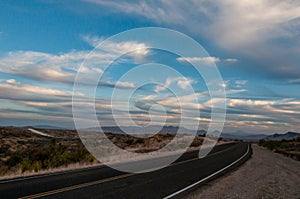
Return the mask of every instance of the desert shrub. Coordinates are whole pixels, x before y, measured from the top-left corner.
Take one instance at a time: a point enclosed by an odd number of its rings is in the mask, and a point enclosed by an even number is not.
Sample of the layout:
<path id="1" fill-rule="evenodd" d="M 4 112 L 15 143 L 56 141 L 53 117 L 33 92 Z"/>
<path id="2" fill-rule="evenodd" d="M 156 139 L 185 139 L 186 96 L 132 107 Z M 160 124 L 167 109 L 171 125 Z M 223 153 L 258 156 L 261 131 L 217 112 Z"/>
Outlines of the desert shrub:
<path id="1" fill-rule="evenodd" d="M 259 143 L 259 145 L 267 148 L 271 150 L 273 150 L 279 146 L 281 145 L 277 142 L 279 141 L 267 140 L 269 141 L 264 140 L 260 140 Z"/>
<path id="2" fill-rule="evenodd" d="M 201 145 L 201 142 L 197 141 L 193 141 L 190 146 L 193 147 L 197 147 Z"/>
<path id="3" fill-rule="evenodd" d="M 47 146 L 47 144 L 41 147 L 30 148 L 26 148 L 21 151 L 13 152 L 12 151 L 10 155 L 7 160 L 3 162 L 0 166 L 1 170 L 0 171 L 0 175 L 3 175 L 8 170 L 4 168 L 8 168 L 11 170 L 14 168 L 20 168 L 22 172 L 29 171 L 34 171 L 36 172 L 42 169 L 48 169 L 62 166 L 66 166 L 71 163 L 82 162 L 86 162 L 91 163 L 95 161 L 95 158 L 89 154 L 89 152 L 85 149 L 83 145 L 76 146 L 71 147 L 66 145 L 62 145 L 62 144 L 52 140 Z"/>
<path id="4" fill-rule="evenodd" d="M 22 154 L 18 152 L 16 152 L 12 154 L 5 163 L 8 167 L 13 167 L 20 163 L 22 160 Z"/>
<path id="5" fill-rule="evenodd" d="M 129 146 L 130 146 L 134 144 L 134 139 L 128 139 L 124 142 Z"/>
<path id="6" fill-rule="evenodd" d="M 8 166 L 2 165 L 0 167 L 0 176 L 1 176 L 5 175 L 8 171 L 9 170 Z"/>
<path id="7" fill-rule="evenodd" d="M 24 158 L 20 164 L 22 172 L 28 171 L 32 171 L 33 170 L 32 167 L 32 163 L 29 159 L 25 158 L 25 160 Z"/>
<path id="8" fill-rule="evenodd" d="M 41 161 L 34 161 L 32 165 L 33 170 L 36 172 L 37 172 L 43 168 L 42 166 L 43 166 Z"/>
<path id="9" fill-rule="evenodd" d="M 144 143 L 144 139 L 142 138 L 136 138 L 136 139 L 135 143 L 138 144 L 143 144 Z"/>
<path id="10" fill-rule="evenodd" d="M 279 153 L 292 158 L 296 160 L 300 160 L 300 152 L 299 154 L 300 148 L 300 139 L 298 138 L 291 140 L 282 140 L 278 141 L 274 140 L 260 140 L 258 144 L 263 147 L 267 148 L 277 153 Z"/>

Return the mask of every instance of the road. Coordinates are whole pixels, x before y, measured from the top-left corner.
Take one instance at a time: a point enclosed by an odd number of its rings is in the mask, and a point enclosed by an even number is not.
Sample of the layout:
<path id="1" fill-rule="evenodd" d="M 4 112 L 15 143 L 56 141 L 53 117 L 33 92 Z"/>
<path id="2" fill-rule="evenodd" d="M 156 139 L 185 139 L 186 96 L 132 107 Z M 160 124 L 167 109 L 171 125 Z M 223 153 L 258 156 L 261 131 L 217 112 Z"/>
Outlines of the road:
<path id="1" fill-rule="evenodd" d="M 228 143 L 230 144 L 219 145 L 214 148 L 209 155 L 201 159 L 197 159 L 198 151 L 188 152 L 181 156 L 177 161 L 165 168 L 151 172 L 139 174 L 126 173 L 114 170 L 106 166 L 102 166 L 47 175 L 31 177 L 20 178 L 4 181 L 0 181 L 0 198 L 93 198 L 160 198 L 177 196 L 181 196 L 186 191 L 202 184 L 227 172 L 240 164 L 251 156 L 251 147 L 246 143 Z"/>

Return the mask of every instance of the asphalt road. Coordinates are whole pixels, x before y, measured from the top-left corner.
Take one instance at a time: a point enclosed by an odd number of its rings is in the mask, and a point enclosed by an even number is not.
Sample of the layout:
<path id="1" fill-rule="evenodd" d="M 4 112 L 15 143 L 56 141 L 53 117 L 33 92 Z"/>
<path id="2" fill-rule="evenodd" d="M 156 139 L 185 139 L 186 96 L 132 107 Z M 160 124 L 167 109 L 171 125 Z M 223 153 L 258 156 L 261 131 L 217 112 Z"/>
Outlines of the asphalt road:
<path id="1" fill-rule="evenodd" d="M 176 162 L 160 170 L 141 174 L 136 174 L 120 172 L 105 166 L 91 168 L 58 173 L 49 175 L 44 175 L 32 177 L 21 178 L 5 181 L 0 181 L 0 198 L 19 198 L 23 197 L 28 198 L 161 198 L 169 196 L 181 197 L 186 189 L 190 189 L 200 185 L 227 172 L 249 158 L 251 155 L 250 145 L 246 143 L 231 143 L 217 146 L 213 149 L 209 155 L 201 159 L 197 159 L 198 151 L 189 152 L 180 157 Z"/>

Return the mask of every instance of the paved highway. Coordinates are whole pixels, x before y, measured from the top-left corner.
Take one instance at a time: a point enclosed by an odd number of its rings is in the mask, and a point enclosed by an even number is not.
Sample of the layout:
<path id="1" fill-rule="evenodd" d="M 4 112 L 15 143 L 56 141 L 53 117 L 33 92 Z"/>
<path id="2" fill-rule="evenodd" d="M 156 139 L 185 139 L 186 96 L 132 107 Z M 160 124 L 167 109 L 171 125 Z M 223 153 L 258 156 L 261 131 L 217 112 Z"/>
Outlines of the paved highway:
<path id="1" fill-rule="evenodd" d="M 201 159 L 197 159 L 198 151 L 189 152 L 180 157 L 176 162 L 161 170 L 139 174 L 134 174 L 117 171 L 106 166 L 102 166 L 91 168 L 53 174 L 14 179 L 5 181 L 0 181 L 0 198 L 93 198 L 164 198 L 179 197 L 183 195 L 186 191 L 196 187 L 232 169 L 248 159 L 251 155 L 251 146 L 246 143 L 230 143 L 217 146 L 213 149 L 209 155 Z"/>

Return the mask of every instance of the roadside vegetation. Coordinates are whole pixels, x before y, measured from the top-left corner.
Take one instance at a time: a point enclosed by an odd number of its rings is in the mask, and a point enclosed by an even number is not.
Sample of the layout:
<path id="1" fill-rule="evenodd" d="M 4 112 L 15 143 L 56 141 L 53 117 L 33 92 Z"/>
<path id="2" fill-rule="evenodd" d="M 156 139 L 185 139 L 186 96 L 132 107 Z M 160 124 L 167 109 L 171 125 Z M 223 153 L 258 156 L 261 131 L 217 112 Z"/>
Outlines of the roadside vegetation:
<path id="1" fill-rule="evenodd" d="M 292 140 L 282 140 L 278 141 L 272 140 L 260 140 L 258 144 L 261 146 L 262 146 L 277 153 L 279 153 L 292 158 L 296 160 L 300 161 L 300 137 L 297 138 Z"/>
<path id="2" fill-rule="evenodd" d="M 35 172 L 42 170 L 47 170 L 60 167 L 65 167 L 73 163 L 81 163 L 90 164 L 96 161 L 94 157 L 86 150 L 81 142 L 78 138 L 70 139 L 50 138 L 32 134 L 27 129 L 21 128 L 7 127 L 9 128 L 0 128 L 0 136 L 1 140 L 0 151 L 0 176 L 14 173 Z M 75 132 L 73 132 L 75 136 Z"/>
<path id="3" fill-rule="evenodd" d="M 45 136 L 38 134 L 36 134 L 29 130 L 31 128 L 0 127 L 0 176 L 28 173 L 51 170 L 55 168 L 67 167 L 73 164 L 90 165 L 98 162 L 84 147 L 75 130 L 59 130 L 39 129 L 39 131 L 51 136 Z M 122 134 L 105 133 L 108 138 L 116 145 L 121 148 L 132 152 L 141 153 L 145 153 L 158 150 L 170 143 L 175 135 L 170 133 L 162 134 L 157 134 L 147 138 L 143 138 Z M 194 141 L 190 144 L 192 148 L 199 147 L 203 141 L 203 136 L 200 135 L 195 137 Z M 180 138 L 184 143 L 185 135 L 180 135 Z"/>

